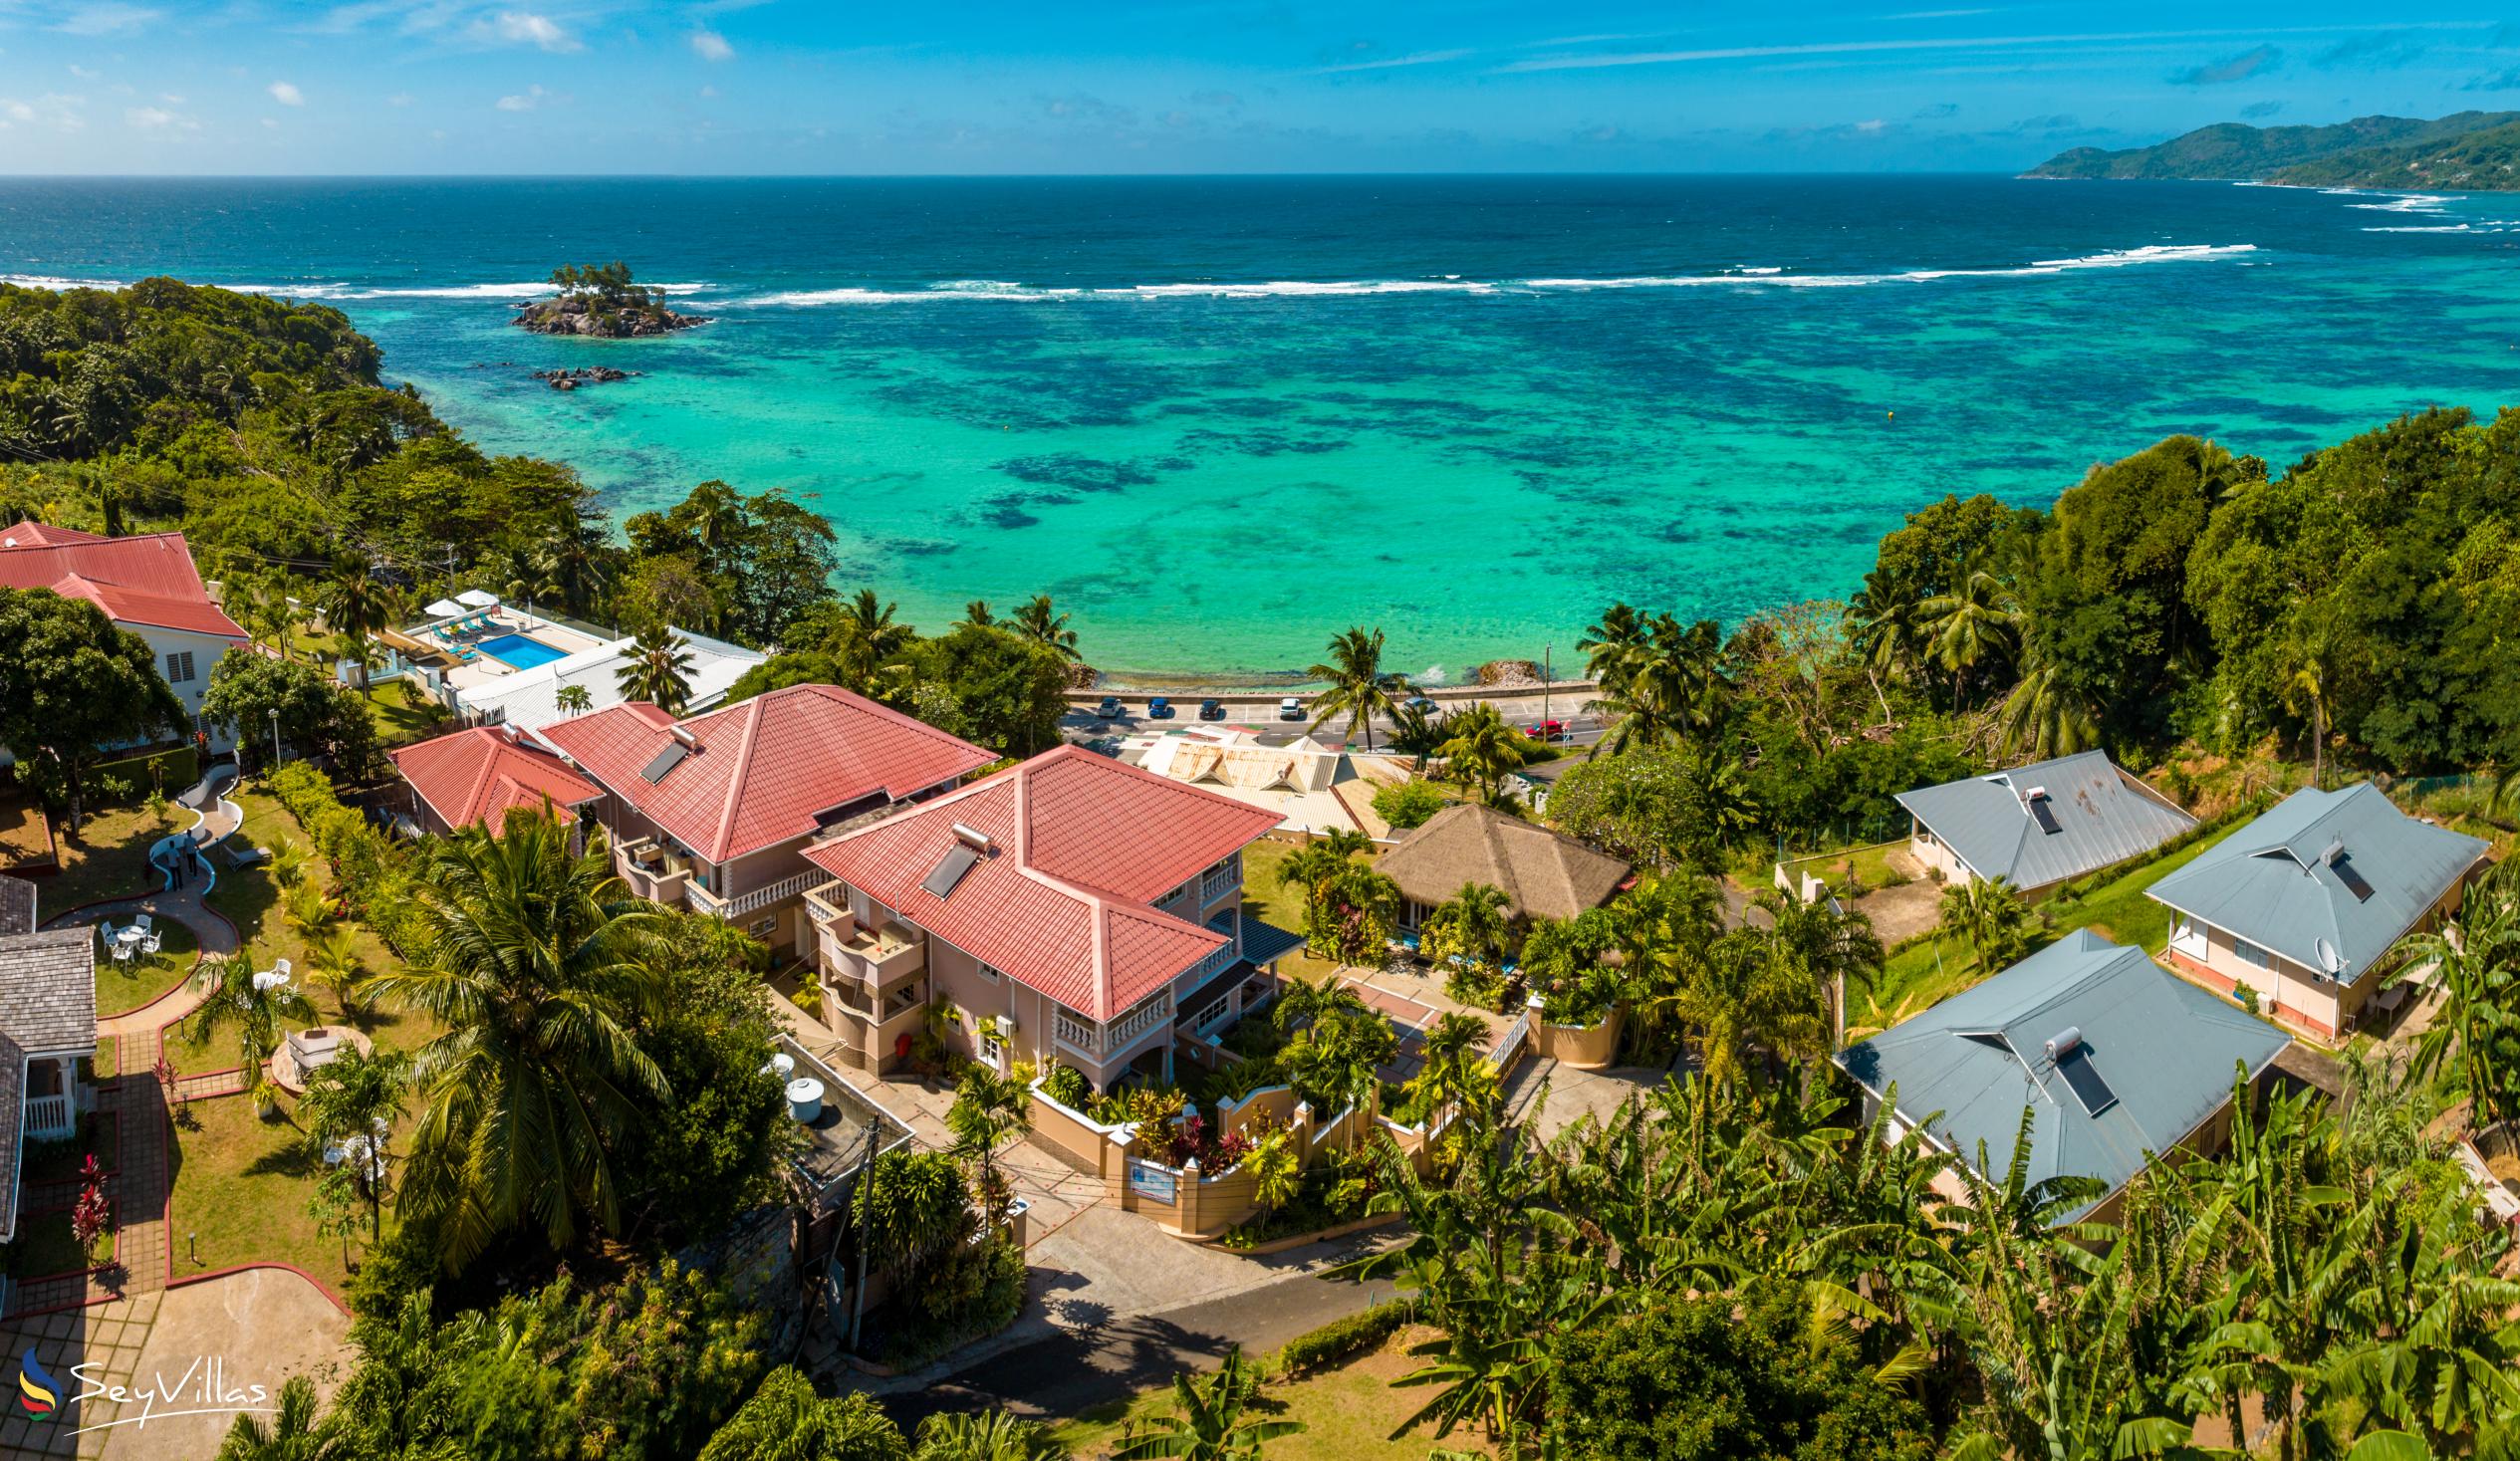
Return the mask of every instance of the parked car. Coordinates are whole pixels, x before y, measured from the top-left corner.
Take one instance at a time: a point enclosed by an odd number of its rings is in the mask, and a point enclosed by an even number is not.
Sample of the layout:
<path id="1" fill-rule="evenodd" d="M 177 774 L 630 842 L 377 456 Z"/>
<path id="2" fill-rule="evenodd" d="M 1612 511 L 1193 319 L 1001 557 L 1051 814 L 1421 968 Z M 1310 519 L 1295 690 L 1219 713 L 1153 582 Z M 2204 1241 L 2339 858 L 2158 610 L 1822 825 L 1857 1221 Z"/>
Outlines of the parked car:
<path id="1" fill-rule="evenodd" d="M 1282 698 L 1278 711 L 1278 718 L 1282 721 L 1301 721 L 1306 718 L 1303 705 L 1299 697 L 1290 696 Z"/>
<path id="2" fill-rule="evenodd" d="M 1429 716 L 1435 715 L 1438 710 L 1437 702 L 1421 695 L 1412 697 L 1400 702 L 1400 709 L 1416 711 Z"/>
<path id="3" fill-rule="evenodd" d="M 1148 718 L 1159 720 L 1174 718 L 1175 712 L 1167 697 L 1156 696 L 1148 698 L 1147 707 Z"/>
<path id="4" fill-rule="evenodd" d="M 1201 721 L 1222 721 L 1225 717 L 1225 708 L 1220 699 L 1208 698 L 1201 701 L 1198 714 Z"/>
<path id="5" fill-rule="evenodd" d="M 1119 718 L 1125 713 L 1122 703 L 1117 697 L 1106 696 L 1097 707 L 1096 713 L 1100 718 L 1107 719 Z"/>
<path id="6" fill-rule="evenodd" d="M 1555 742 L 1563 739 L 1566 732 L 1564 723 L 1555 719 L 1551 719 L 1526 727 L 1525 733 L 1529 738 L 1550 742 Z"/>

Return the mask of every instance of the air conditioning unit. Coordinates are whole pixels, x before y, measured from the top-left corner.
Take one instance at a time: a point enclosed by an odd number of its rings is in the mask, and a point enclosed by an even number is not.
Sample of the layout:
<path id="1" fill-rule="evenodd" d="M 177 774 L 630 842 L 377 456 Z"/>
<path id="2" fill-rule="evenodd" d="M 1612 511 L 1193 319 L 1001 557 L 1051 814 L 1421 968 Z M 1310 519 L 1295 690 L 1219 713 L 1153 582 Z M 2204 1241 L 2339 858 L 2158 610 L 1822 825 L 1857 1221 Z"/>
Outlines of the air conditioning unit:
<path id="1" fill-rule="evenodd" d="M 1010 1015 L 1000 1015 L 995 1018 L 995 1026 L 997 1035 L 1002 1039 L 1011 1038 L 1016 1032 L 1016 1023 Z"/>

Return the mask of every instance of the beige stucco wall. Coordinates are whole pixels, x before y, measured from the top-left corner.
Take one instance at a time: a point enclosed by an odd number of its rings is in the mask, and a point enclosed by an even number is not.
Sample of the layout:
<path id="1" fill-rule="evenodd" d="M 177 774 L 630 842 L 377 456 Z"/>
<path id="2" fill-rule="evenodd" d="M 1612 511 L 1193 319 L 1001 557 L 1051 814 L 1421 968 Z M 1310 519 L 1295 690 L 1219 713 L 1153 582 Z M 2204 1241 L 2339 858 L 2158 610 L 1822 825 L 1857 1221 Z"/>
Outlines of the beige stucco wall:
<path id="1" fill-rule="evenodd" d="M 2261 968 L 2239 957 L 2236 936 L 2222 929 L 2200 924 L 2206 935 L 2206 949 L 2200 958 L 2190 941 L 2174 939 L 2164 955 L 2174 968 L 2228 994 L 2244 982 L 2256 991 L 2267 1013 L 2331 1040 L 2351 1023 L 2382 987 L 2384 966 L 2374 966 L 2349 985 L 2316 976 L 2310 969 L 2275 953 L 2272 968 Z M 2467 877 L 2458 880 L 2408 932 L 2428 931 L 2440 926 L 2462 903 Z M 2184 915 L 2172 910 L 2173 935 Z"/>
<path id="2" fill-rule="evenodd" d="M 1947 884 L 1959 885 L 1971 880 L 1973 875 L 1955 853 L 1920 823 L 1914 823 L 1908 850 L 1929 871 L 1939 871 Z"/>

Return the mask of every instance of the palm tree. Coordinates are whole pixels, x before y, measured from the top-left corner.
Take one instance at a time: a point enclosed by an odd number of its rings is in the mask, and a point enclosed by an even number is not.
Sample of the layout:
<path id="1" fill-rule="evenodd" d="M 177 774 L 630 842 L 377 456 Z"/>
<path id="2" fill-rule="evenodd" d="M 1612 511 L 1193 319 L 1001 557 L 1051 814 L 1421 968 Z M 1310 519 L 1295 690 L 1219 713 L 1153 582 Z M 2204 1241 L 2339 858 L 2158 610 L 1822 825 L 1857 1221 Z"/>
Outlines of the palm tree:
<path id="1" fill-rule="evenodd" d="M 555 694 L 555 707 L 568 715 L 581 715 L 593 710 L 592 694 L 585 685 L 578 684 L 567 684 L 560 687 Z"/>
<path id="2" fill-rule="evenodd" d="M 1507 895 L 1498 887 L 1473 881 L 1464 883 L 1454 896 L 1434 910 L 1427 920 L 1427 930 L 1452 951 L 1487 965 L 1500 965 L 1511 941 L 1513 916 Z"/>
<path id="3" fill-rule="evenodd" d="M 1070 1452 L 1045 1423 L 1022 1418 L 1002 1410 L 979 1412 L 952 1412 L 929 1415 L 919 1423 L 913 1461 L 1067 1461 Z"/>
<path id="4" fill-rule="evenodd" d="M 2283 678 L 2283 698 L 2286 709 L 2296 715 L 2307 713 L 2312 726 L 2313 787 L 2324 789 L 2324 754 L 2328 739 L 2327 717 L 2334 680 L 2335 637 L 2325 617 L 2296 622 L 2281 645 L 2279 661 Z"/>
<path id="5" fill-rule="evenodd" d="M 204 956 L 194 982 L 204 993 L 203 1001 L 183 1022 L 187 1040 L 204 1045 L 220 1031 L 232 1028 L 236 1035 L 243 1092 L 255 1098 L 258 1110 L 267 1120 L 278 1111 L 278 1102 L 268 1083 L 267 1064 L 280 1043 L 283 1020 L 298 1020 L 311 1023 L 320 1018 L 314 1004 L 281 973 L 255 971 L 249 950 L 245 957 Z"/>
<path id="6" fill-rule="evenodd" d="M 642 628 L 617 672 L 617 683 L 625 698 L 652 703 L 671 715 L 679 715 L 688 703 L 694 660 L 687 641 L 665 627 Z"/>
<path id="7" fill-rule="evenodd" d="M 1245 1413 L 1258 1393 L 1259 1370 L 1244 1363 L 1239 1346 L 1230 1347 L 1218 1372 L 1209 1376 L 1174 1375 L 1173 1384 L 1174 1414 L 1152 1420 L 1152 1431 L 1124 1440 L 1112 1453 L 1113 1461 L 1155 1461 L 1158 1457 L 1179 1461 L 1258 1461 L 1266 1441 L 1305 1430 L 1303 1422 L 1246 1418 Z"/>
<path id="8" fill-rule="evenodd" d="M 1938 932 L 1957 934 L 1971 943 L 1974 963 L 1981 971 L 1991 973 L 2018 961 L 2027 951 L 2039 919 L 2007 879 L 1968 878 L 1946 888 L 1940 899 Z"/>
<path id="9" fill-rule="evenodd" d="M 861 589 L 841 607 L 842 641 L 832 649 L 852 687 L 866 693 L 875 682 L 879 668 L 908 646 L 915 634 L 911 626 L 895 622 L 896 604 L 881 602 L 872 589 Z"/>
<path id="10" fill-rule="evenodd" d="M 335 923 L 335 911 L 331 900 L 313 881 L 302 878 L 289 888 L 282 908 L 284 920 L 291 929 L 305 938 L 314 938 Z"/>
<path id="11" fill-rule="evenodd" d="M 1895 584 L 1878 570 L 1866 575 L 1863 588 L 1849 601 L 1843 616 L 1850 643 L 1862 663 L 1888 723 L 1892 716 L 1882 681 L 1903 679 L 1915 661 L 1918 643 L 1917 597 L 1903 584 Z"/>
<path id="12" fill-rule="evenodd" d="M 1401 703 L 1392 713 L 1392 728 L 1388 743 L 1392 751 L 1412 756 L 1412 772 L 1423 772 L 1428 757 L 1436 752 L 1445 738 L 1442 722 L 1430 714 L 1427 705 L 1413 698 Z"/>
<path id="13" fill-rule="evenodd" d="M 1373 852 L 1375 845 L 1373 839 L 1360 830 L 1352 828 L 1332 827 L 1325 829 L 1315 836 L 1314 843 L 1342 861 Z"/>
<path id="14" fill-rule="evenodd" d="M 216 1461 L 323 1461 L 336 1453 L 340 1424 L 335 1416 L 325 1414 L 313 1381 L 304 1374 L 291 1376 L 280 1389 L 278 1410 L 266 1421 L 261 1413 L 239 1413 L 216 1452 Z"/>
<path id="15" fill-rule="evenodd" d="M 604 543 L 602 521 L 573 514 L 551 526 L 534 548 L 531 561 L 538 576 L 559 592 L 569 612 L 587 613 L 599 582 Z"/>
<path id="16" fill-rule="evenodd" d="M 1055 611 L 1052 599 L 1047 595 L 1034 595 L 1016 613 L 1013 622 L 1021 636 L 1044 645 L 1070 661 L 1081 659 L 1076 632 L 1068 628 L 1069 614 Z"/>
<path id="17" fill-rule="evenodd" d="M 2018 649 L 2022 617 L 2015 596 L 1991 574 L 1981 569 L 1972 571 L 1949 592 L 1923 600 L 1915 610 L 1930 656 L 1952 676 L 1955 700 L 1970 671 L 2010 658 Z"/>
<path id="18" fill-rule="evenodd" d="M 994 1166 L 994 1153 L 1007 1139 L 1030 1128 L 1031 1092 L 1024 1084 L 974 1062 L 964 1068 L 958 1082 L 956 1097 L 945 1116 L 946 1129 L 955 1139 L 957 1152 L 979 1163 L 978 1185 L 990 1224 L 1002 1219 L 1011 1195 Z"/>
<path id="19" fill-rule="evenodd" d="M 1486 1023 L 1475 1016 L 1454 1011 L 1440 1016 L 1424 1035 L 1421 1050 L 1423 1065 L 1405 1085 L 1406 1110 L 1411 1119 L 1430 1128 L 1446 1114 L 1458 1111 L 1475 1116 L 1491 1114 L 1500 1091 L 1495 1069 L 1484 1055 L 1490 1038 Z"/>
<path id="20" fill-rule="evenodd" d="M 364 642 L 375 632 L 389 626 L 395 614 L 398 597 L 392 586 L 373 576 L 368 562 L 352 559 L 337 563 L 331 576 L 320 588 L 315 599 L 329 628 L 338 636 L 345 649 Z M 360 670 L 362 690 L 370 687 L 365 663 Z"/>
<path id="21" fill-rule="evenodd" d="M 425 1100 L 401 1200 L 406 1213 L 437 1222 L 444 1262 L 457 1269 L 503 1233 L 532 1224 L 558 1249 L 575 1240 L 583 1212 L 607 1230 L 618 1230 L 620 1213 L 609 1144 L 612 1134 L 649 1118 L 668 1096 L 663 1076 L 631 1037 L 630 1021 L 655 1007 L 659 984 L 646 959 L 666 916 L 615 878 L 601 845 L 573 856 L 565 828 L 537 811 L 516 809 L 498 838 L 477 827 L 425 846 L 411 909 L 426 939 L 413 963 L 373 977 L 371 996 L 422 1012 L 446 1029 L 417 1053 L 416 1077 Z"/>
<path id="22" fill-rule="evenodd" d="M 386 1050 L 372 1056 L 350 1046 L 336 1059 L 310 1074 L 296 1113 L 308 1133 L 309 1144 L 319 1154 L 354 1137 L 366 1145 L 367 1157 L 351 1166 L 354 1179 L 370 1200 L 373 1236 L 381 1237 L 381 1209 L 387 1166 L 387 1144 L 391 1129 L 403 1114 L 412 1066 L 409 1058 Z"/>
<path id="23" fill-rule="evenodd" d="M 309 961 L 315 979 L 331 992 L 344 1019 L 363 1025 L 367 1011 L 362 986 L 370 975 L 357 946 L 357 933 L 350 927 L 337 924 L 307 938 Z"/>
<path id="24" fill-rule="evenodd" d="M 2025 659 L 2022 676 L 2003 703 L 1999 717 L 1999 753 L 2034 761 L 2062 757 L 2093 748 L 2099 743 L 2100 709 L 2070 680 L 2059 664 L 2037 648 L 2035 641 Z"/>
<path id="25" fill-rule="evenodd" d="M 1289 982 L 1272 1015 L 1279 1030 L 1294 1032 L 1293 1039 L 1280 1051 L 1279 1060 L 1297 1090 L 1324 1119 L 1349 1106 L 1370 1112 L 1381 1096 L 1380 1068 L 1393 1058 L 1397 1041 L 1388 1022 L 1364 1001 L 1352 986 L 1331 980 L 1316 984 L 1298 980 Z"/>
<path id="26" fill-rule="evenodd" d="M 1386 673 L 1380 668 L 1386 640 L 1383 631 L 1356 626 L 1334 637 L 1329 644 L 1329 662 L 1313 664 L 1306 672 L 1309 677 L 1326 682 L 1329 687 L 1313 699 L 1315 717 L 1308 730 L 1314 732 L 1343 713 L 1349 715 L 1351 737 L 1362 727 L 1368 751 L 1374 749 L 1372 718 L 1392 713 L 1409 688 L 1404 676 Z"/>
<path id="27" fill-rule="evenodd" d="M 1450 734 L 1435 750 L 1445 763 L 1444 776 L 1468 789 L 1476 788 L 1491 805 L 1499 805 L 1505 781 L 1525 764 L 1526 739 L 1506 725 L 1494 705 L 1479 703 L 1445 718 L 1444 729 Z"/>
<path id="28" fill-rule="evenodd" d="M 976 599 L 967 603 L 962 619 L 958 621 L 958 627 L 972 627 L 984 628 L 1000 626 L 988 602 Z"/>
<path id="29" fill-rule="evenodd" d="M 1606 694 L 1614 690 L 1624 679 L 1648 642 L 1650 624 L 1644 615 L 1624 602 L 1614 603 L 1603 614 L 1600 622 L 1586 630 L 1575 646 L 1586 655 L 1586 675 L 1601 685 Z"/>

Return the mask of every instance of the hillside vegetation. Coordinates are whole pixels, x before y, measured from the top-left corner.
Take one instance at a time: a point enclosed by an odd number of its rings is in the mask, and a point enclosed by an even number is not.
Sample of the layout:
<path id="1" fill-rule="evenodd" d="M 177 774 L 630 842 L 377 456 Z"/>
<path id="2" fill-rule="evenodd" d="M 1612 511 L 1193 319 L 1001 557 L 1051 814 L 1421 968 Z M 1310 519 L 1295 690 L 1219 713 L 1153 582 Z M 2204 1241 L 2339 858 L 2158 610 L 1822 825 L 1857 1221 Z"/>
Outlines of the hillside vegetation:
<path id="1" fill-rule="evenodd" d="M 2273 181 L 2323 185 L 2510 187 L 2512 181 L 2447 182 L 2409 167 L 2409 160 L 2480 143 L 2507 159 L 2513 140 L 2508 134 L 2520 113 L 2465 112 L 2435 120 L 2373 116 L 2325 126 L 2298 125 L 2262 127 L 2230 122 L 2202 127 L 2153 146 L 2116 150 L 2087 147 L 2072 148 L 2022 174 L 2030 178 Z M 2476 157 L 2462 171 L 2479 177 L 2511 175 Z"/>

